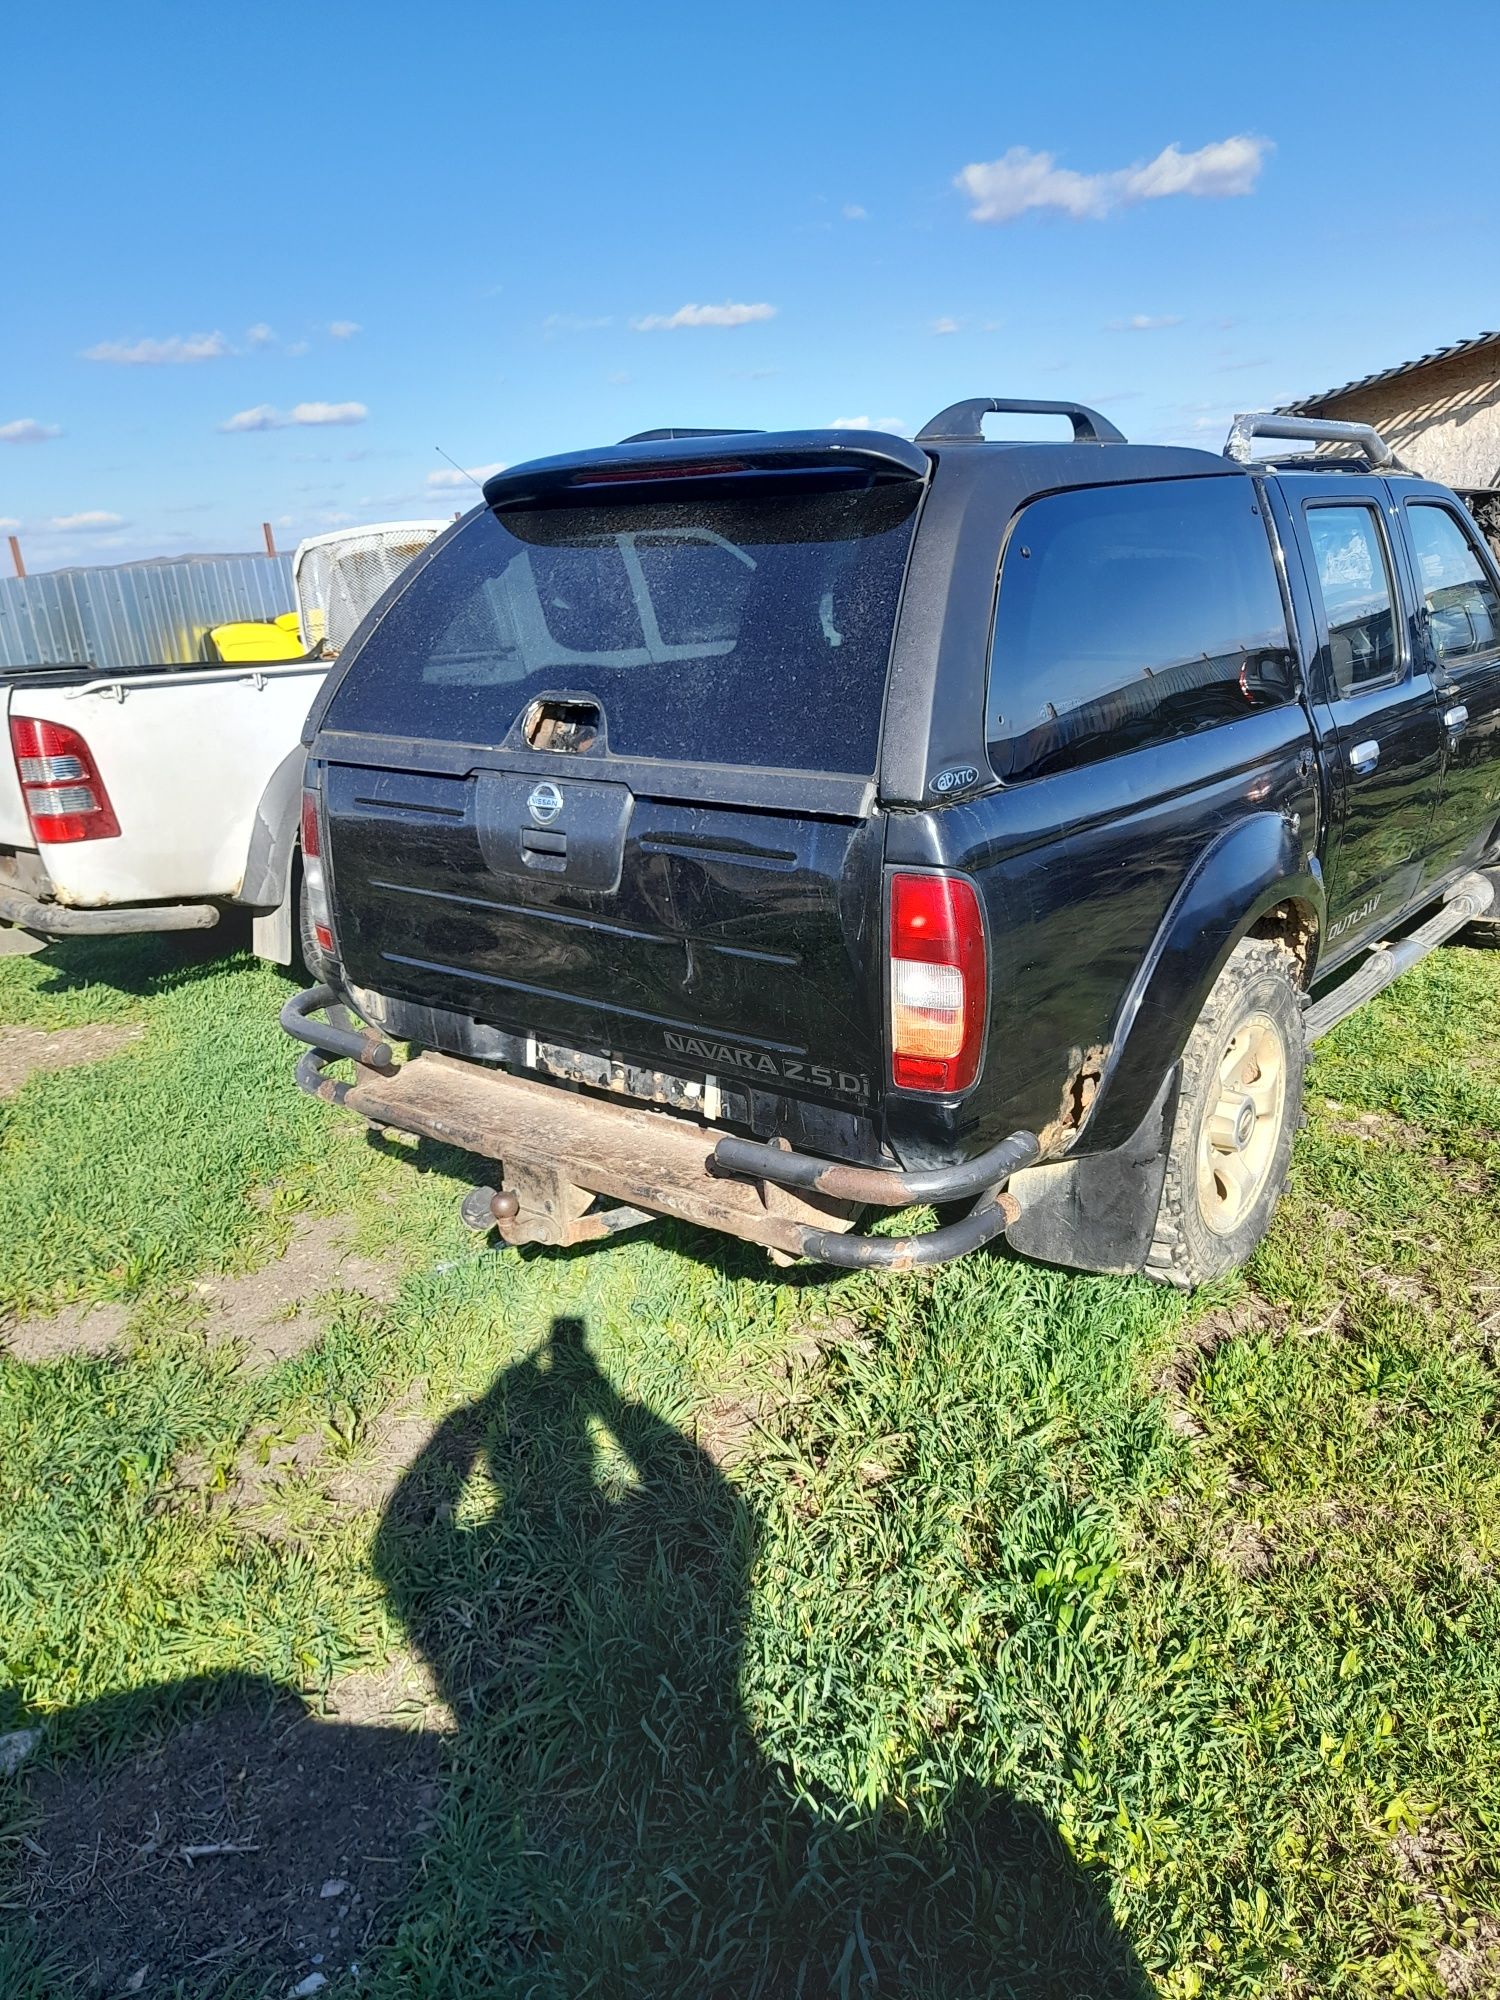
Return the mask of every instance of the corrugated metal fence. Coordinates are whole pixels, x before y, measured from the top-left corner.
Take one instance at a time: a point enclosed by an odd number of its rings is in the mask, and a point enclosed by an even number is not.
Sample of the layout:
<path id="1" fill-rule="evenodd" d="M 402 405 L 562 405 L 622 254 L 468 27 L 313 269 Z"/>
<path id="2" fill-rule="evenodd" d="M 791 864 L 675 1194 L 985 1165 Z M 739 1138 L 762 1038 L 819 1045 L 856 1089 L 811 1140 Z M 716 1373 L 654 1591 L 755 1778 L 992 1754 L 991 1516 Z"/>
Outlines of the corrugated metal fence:
<path id="1" fill-rule="evenodd" d="M 70 569 L 20 578 L 0 578 L 0 670 L 90 664 L 104 671 L 154 664 L 190 664 L 201 659 L 201 639 L 210 627 L 229 620 L 271 618 L 295 608 L 289 556 L 229 556 Z"/>

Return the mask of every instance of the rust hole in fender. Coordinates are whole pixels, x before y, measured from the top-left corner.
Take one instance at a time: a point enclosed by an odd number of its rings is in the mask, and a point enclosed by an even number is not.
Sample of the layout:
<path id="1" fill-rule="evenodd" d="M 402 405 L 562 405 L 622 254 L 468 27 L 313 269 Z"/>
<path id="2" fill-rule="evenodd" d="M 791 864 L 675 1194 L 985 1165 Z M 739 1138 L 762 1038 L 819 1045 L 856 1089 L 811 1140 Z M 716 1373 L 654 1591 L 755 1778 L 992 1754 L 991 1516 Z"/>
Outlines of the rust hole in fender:
<path id="1" fill-rule="evenodd" d="M 1062 1148 L 1065 1141 L 1080 1128 L 1095 1099 L 1111 1049 L 1110 1045 L 1095 1045 L 1086 1050 L 1071 1049 L 1068 1060 L 1068 1074 L 1062 1090 L 1058 1113 L 1039 1133 L 1041 1157 L 1045 1159 Z"/>

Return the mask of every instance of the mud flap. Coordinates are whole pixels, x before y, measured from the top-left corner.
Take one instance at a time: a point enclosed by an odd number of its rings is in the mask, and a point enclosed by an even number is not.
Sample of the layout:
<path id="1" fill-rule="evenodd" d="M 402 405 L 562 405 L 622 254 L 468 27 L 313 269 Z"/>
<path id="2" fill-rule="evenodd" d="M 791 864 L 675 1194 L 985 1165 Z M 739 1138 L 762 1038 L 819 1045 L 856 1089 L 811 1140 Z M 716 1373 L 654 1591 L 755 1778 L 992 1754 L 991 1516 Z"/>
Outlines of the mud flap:
<path id="1" fill-rule="evenodd" d="M 1005 1234 L 1015 1250 L 1044 1262 L 1087 1271 L 1123 1275 L 1140 1271 L 1151 1247 L 1178 1100 L 1182 1068 L 1174 1064 L 1135 1133 L 1119 1148 L 1026 1169 L 1012 1177 L 1009 1188 L 1022 1210 Z"/>

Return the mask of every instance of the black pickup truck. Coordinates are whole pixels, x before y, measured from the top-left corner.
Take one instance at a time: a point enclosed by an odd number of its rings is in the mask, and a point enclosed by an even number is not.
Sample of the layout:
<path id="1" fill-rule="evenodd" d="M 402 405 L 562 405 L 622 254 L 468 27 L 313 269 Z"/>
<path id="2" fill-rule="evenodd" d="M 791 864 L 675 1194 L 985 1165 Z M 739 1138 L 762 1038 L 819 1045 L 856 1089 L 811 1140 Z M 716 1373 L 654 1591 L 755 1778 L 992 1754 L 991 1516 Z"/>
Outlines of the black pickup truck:
<path id="1" fill-rule="evenodd" d="M 1238 419 L 1224 454 L 1134 445 L 1083 405 L 980 399 L 948 408 L 920 433 L 668 431 L 504 471 L 380 602 L 334 669 L 309 718 L 303 844 L 321 982 L 286 1006 L 302 1087 L 370 1119 L 504 1163 L 465 1203 L 465 1219 L 514 1243 L 574 1244 L 671 1214 L 764 1245 L 776 1258 L 904 1268 L 960 1255 L 996 1237 L 1050 1261 L 1195 1285 L 1243 1260 L 1265 1230 L 1288 1173 L 1308 1043 L 1441 941 L 1487 920 L 1500 812 L 1500 572 L 1454 494 L 1406 473 L 1367 428 L 1264 416 Z M 1072 422 L 1072 442 L 990 441 L 985 416 L 1050 411 Z M 936 1206 L 935 1227 L 902 1237 L 860 1228 L 871 1209 Z M 1259 436 L 1298 446 L 1298 454 L 1255 456 Z M 353 1081 L 324 1074 L 335 1057 L 356 1061 Z"/>

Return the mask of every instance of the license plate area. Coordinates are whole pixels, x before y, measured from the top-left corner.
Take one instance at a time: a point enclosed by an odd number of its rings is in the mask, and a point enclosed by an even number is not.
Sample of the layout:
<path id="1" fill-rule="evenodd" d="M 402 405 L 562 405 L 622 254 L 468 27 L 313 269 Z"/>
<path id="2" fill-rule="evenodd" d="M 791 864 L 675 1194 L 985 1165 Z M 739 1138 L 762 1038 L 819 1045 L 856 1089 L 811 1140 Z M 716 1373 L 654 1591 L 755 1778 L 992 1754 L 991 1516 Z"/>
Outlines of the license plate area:
<path id="1" fill-rule="evenodd" d="M 658 1105 L 715 1122 L 722 1118 L 749 1121 L 749 1101 L 743 1090 L 721 1088 L 716 1077 L 691 1078 L 664 1071 L 647 1069 L 616 1059 L 528 1037 L 526 1065 L 541 1075 L 644 1103 Z"/>

